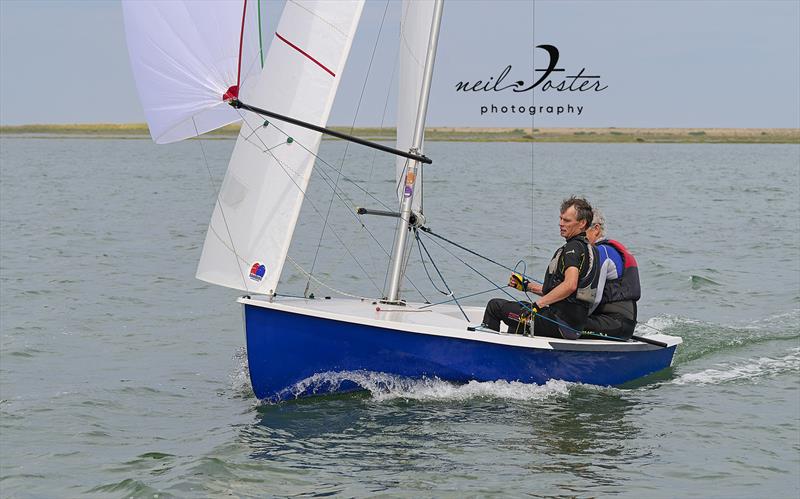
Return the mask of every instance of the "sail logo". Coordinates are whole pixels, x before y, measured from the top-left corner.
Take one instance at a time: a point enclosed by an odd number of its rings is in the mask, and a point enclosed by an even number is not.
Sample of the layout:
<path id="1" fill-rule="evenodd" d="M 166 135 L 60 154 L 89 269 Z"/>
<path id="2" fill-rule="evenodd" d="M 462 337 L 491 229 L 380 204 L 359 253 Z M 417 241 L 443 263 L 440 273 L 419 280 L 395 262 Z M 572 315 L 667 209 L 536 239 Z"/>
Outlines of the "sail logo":
<path id="1" fill-rule="evenodd" d="M 254 281 L 259 282 L 263 279 L 266 271 L 266 266 L 258 262 L 255 262 L 252 266 L 250 270 L 249 278 Z"/>
<path id="2" fill-rule="evenodd" d="M 408 198 L 412 196 L 413 193 L 414 183 L 416 177 L 416 173 L 412 170 L 407 172 L 404 190 L 404 198 Z"/>

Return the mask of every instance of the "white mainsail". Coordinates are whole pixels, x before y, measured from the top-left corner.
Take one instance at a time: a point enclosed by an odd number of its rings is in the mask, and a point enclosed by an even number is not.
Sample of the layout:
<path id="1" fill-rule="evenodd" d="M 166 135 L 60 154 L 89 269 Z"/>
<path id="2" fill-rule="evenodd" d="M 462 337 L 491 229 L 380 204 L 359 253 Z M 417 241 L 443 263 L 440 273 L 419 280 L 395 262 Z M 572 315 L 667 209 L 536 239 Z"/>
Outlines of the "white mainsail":
<path id="1" fill-rule="evenodd" d="M 243 118 L 242 127 L 210 222 L 196 276 L 206 282 L 255 293 L 272 294 L 280 277 L 309 180 L 321 138 L 321 133 L 278 121 L 271 122 L 265 127 L 265 119 L 246 111 L 240 111 Z M 363 0 L 323 0 L 309 1 L 289 0 L 286 5 L 264 63 L 264 69 L 253 88 L 242 100 L 248 104 L 321 126 L 326 124 L 363 7 Z"/>
<path id="2" fill-rule="evenodd" d="M 403 151 L 408 151 L 412 144 L 424 74 L 425 64 L 434 12 L 435 1 L 404 0 L 402 4 L 400 37 L 398 102 L 397 117 L 397 137 L 396 148 Z M 402 203 L 405 187 L 405 169 L 410 160 L 397 156 L 396 165 L 396 174 L 398 182 L 398 200 Z M 412 209 L 418 212 L 422 199 L 421 193 L 416 189 L 421 180 L 417 177 L 414 181 L 414 193 Z"/>
<path id="3" fill-rule="evenodd" d="M 142 0 L 122 0 L 127 42 L 132 68 L 140 98 L 153 140 L 160 144 L 173 142 L 196 136 L 239 120 L 239 114 L 225 102 L 223 97 L 230 87 L 239 85 L 239 95 L 247 95 L 253 79 L 261 70 L 257 6 L 255 0 L 207 0 L 201 1 L 179 0 L 162 1 Z"/>

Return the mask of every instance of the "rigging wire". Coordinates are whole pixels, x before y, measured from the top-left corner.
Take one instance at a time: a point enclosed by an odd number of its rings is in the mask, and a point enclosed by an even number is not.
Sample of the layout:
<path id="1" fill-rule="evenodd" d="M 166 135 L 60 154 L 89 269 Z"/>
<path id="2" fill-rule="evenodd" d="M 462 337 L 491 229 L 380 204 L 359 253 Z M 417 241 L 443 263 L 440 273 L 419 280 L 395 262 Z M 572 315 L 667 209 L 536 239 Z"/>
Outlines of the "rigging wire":
<path id="1" fill-rule="evenodd" d="M 397 65 L 397 59 L 399 56 L 399 51 L 392 66 L 392 71 L 389 82 L 391 82 L 387 89 L 386 97 L 383 108 L 382 115 L 379 127 L 379 130 L 383 131 L 388 107 L 388 105 Z M 375 162 L 378 154 L 377 150 L 373 150 L 370 165 L 370 172 L 367 178 L 366 185 L 366 189 L 362 203 L 362 207 L 366 203 L 367 193 L 371 184 L 375 166 Z M 374 255 L 370 252 L 370 257 L 372 262 L 373 270 L 376 266 Z M 386 275 L 384 281 L 384 290 L 386 285 L 386 276 L 388 276 L 388 266 Z"/>
<path id="2" fill-rule="evenodd" d="M 432 258 L 430 254 L 424 244 L 419 237 L 419 234 L 417 230 L 415 230 L 415 237 L 418 243 L 418 246 L 422 248 L 428 256 L 433 266 L 443 283 L 449 294 L 453 299 L 467 322 L 469 322 L 469 318 L 465 312 L 463 308 L 446 282 L 442 274 L 439 270 Z M 427 266 L 425 269 L 427 274 Z M 424 258 L 423 260 L 423 267 L 424 265 Z M 430 277 L 429 273 L 428 275 L 429 279 Z M 431 281 L 433 283 L 432 278 Z"/>
<path id="3" fill-rule="evenodd" d="M 530 234 L 531 238 L 530 255 L 534 255 L 535 245 L 534 218 L 535 220 L 535 204 L 534 181 L 535 177 L 534 172 L 534 155 L 535 151 L 533 135 L 535 127 L 535 122 L 536 116 L 534 113 L 531 117 L 531 180 L 531 194 L 530 198 L 531 202 L 531 230 Z M 535 41 L 532 45 L 531 66 L 531 81 L 535 81 L 535 67 L 534 63 L 536 48 L 535 49 Z M 535 39 L 535 20 L 536 0 L 532 1 L 532 17 L 531 21 L 532 31 L 532 38 Z M 535 110 L 535 91 L 531 91 L 531 104 Z"/>
<path id="4" fill-rule="evenodd" d="M 415 228 L 415 240 L 418 244 L 418 248 L 421 261 L 426 274 L 435 290 L 442 294 L 446 296 L 453 296 L 452 292 L 448 287 L 448 291 L 441 291 L 433 280 L 427 268 L 424 257 L 422 253 L 423 245 L 420 240 L 417 230 Z M 426 249 L 426 254 L 427 252 L 430 260 L 431 258 L 431 263 L 433 263 L 432 259 Z M 444 287 L 447 287 L 446 282 Z M 442 279 L 443 283 L 445 281 Z"/>
<path id="5" fill-rule="evenodd" d="M 317 215 L 321 216 L 321 212 L 302 188 L 295 182 L 292 174 L 287 170 L 291 170 L 279 160 L 256 132 L 257 128 L 247 121 L 245 115 L 240 111 L 239 113 L 242 120 L 250 129 L 251 133 L 243 138 L 260 149 L 265 153 L 269 153 L 302 194 L 304 199 L 308 199 L 310 205 Z M 383 291 L 377 285 L 369 274 L 335 230 L 332 232 L 336 238 L 370 281 L 378 291 L 380 296 Z M 346 210 L 362 225 L 367 232 L 386 255 L 389 254 L 372 232 L 367 229 L 353 210 Z M 298 145 L 321 162 L 326 165 L 335 170 L 335 168 L 326 161 L 300 142 L 295 140 L 293 143 Z M 319 169 L 313 168 L 312 173 L 316 172 L 320 177 L 329 187 L 333 188 L 330 177 Z M 338 194 L 340 192 L 346 196 L 340 188 L 334 190 L 342 203 L 347 207 L 347 201 Z M 269 124 L 286 137 L 291 137 L 285 131 L 272 123 Z M 406 276 L 405 278 L 422 296 L 422 294 L 412 280 Z M 249 139 L 255 134 L 263 148 Z"/>
<path id="6" fill-rule="evenodd" d="M 350 199 L 343 199 L 348 197 L 345 192 L 341 188 L 335 189 L 331 184 L 332 180 L 328 174 L 317 168 L 313 168 L 311 172 L 316 174 L 336 193 L 338 198 L 342 203 L 344 205 L 349 208 L 354 205 Z M 347 209 L 348 213 L 356 219 L 356 220 L 368 234 L 383 252 L 385 255 L 389 256 L 389 253 L 377 238 L 366 226 L 361 220 L 361 219 L 356 213 L 354 209 Z M 319 161 L 329 167 L 335 171 L 337 171 L 335 167 L 331 165 L 323 158 L 318 155 L 313 151 L 298 141 L 294 141 L 293 143 L 297 144 L 306 151 L 313 156 Z M 419 289 L 412 280 L 408 276 L 404 276 L 410 285 L 424 298 L 424 296 Z M 270 123 L 270 126 L 272 126 L 286 137 L 290 137 L 291 136 L 278 126 L 273 123 Z M 248 123 L 252 131 L 245 139 L 249 141 L 249 138 L 254 134 L 256 130 Z M 313 202 L 309 201 L 319 216 L 321 213 L 317 210 L 315 205 L 313 205 Z M 390 208 L 384 204 L 377 198 L 374 198 L 379 202 L 388 210 Z M 360 264 L 359 267 L 362 269 L 369 279 L 369 275 L 363 267 Z M 269 148 L 264 145 L 266 149 L 261 152 L 271 152 L 271 148 Z M 295 182 L 295 184 L 302 193 L 306 198 L 306 193 L 299 188 Z M 281 162 L 280 164 L 284 170 L 284 172 L 288 174 L 288 173 Z M 348 180 L 352 181 L 356 186 L 355 182 L 343 176 L 342 178 Z M 259 140 L 263 145 L 264 143 L 260 140 L 260 136 Z M 379 290 L 381 294 L 383 290 Z M 239 116 L 242 116 L 241 111 Z M 337 235 L 336 237 L 341 242 Z M 351 256 L 355 257 L 351 253 Z M 348 207 L 348 202 L 350 204 Z M 276 157 L 276 161 L 278 161 Z M 361 188 L 360 186 L 357 187 Z"/>
<path id="7" fill-rule="evenodd" d="M 340 167 L 335 180 L 329 203 L 312 263 L 310 273 L 313 274 L 327 226 L 336 193 L 342 173 L 349 148 L 350 143 L 347 141 L 342 157 Z M 380 37 L 385 20 L 389 5 L 387 0 L 383 15 L 372 51 L 368 66 L 354 115 L 350 130 L 350 134 L 352 135 L 369 78 L 372 66 Z M 303 294 L 307 294 L 310 285 L 311 279 L 309 278 L 306 284 L 306 288 Z"/>
<path id="8" fill-rule="evenodd" d="M 249 292 L 248 284 L 241 267 L 240 261 L 247 263 L 246 260 L 241 257 L 236 250 L 227 220 L 222 205 L 219 201 L 219 195 L 218 193 L 215 203 L 219 208 L 227 234 L 231 244 L 230 250 L 236 259 L 236 266 L 239 272 L 243 282 L 244 290 Z M 219 192 L 214 180 L 207 157 L 204 145 L 204 140 L 200 134 L 193 116 L 192 121 L 200 146 L 204 162 L 209 175 L 209 180 L 214 194 Z M 214 233 L 227 248 L 226 242 L 212 229 Z"/>
<path id="9" fill-rule="evenodd" d="M 425 233 L 440 239 L 465 251 L 473 255 L 483 259 L 512 272 L 516 272 L 516 267 L 512 268 L 502 264 L 490 258 L 476 252 L 440 235 L 435 233 L 428 228 L 424 227 L 419 228 Z M 523 273 L 522 275 L 529 280 L 541 284 L 542 282 Z M 516 265 L 519 266 L 519 261 Z"/>
<path id="10" fill-rule="evenodd" d="M 509 286 L 501 287 L 497 285 L 489 278 L 449 250 L 440 243 L 434 239 L 430 239 L 458 260 L 490 283 L 494 284 L 495 288 L 500 291 L 501 291 L 513 300 L 520 304 L 524 310 L 531 313 L 536 316 L 549 321 L 559 326 L 581 334 L 584 332 L 574 329 L 568 325 L 540 314 L 533 314 L 532 312 L 531 303 L 527 303 L 523 301 L 516 300 L 514 296 L 504 289 Z"/>
<path id="11" fill-rule="evenodd" d="M 301 143 L 295 141 L 298 145 L 316 158 L 321 163 L 338 174 L 341 174 L 341 179 L 352 184 L 356 188 L 364 192 L 365 196 L 369 196 L 387 210 L 391 210 L 391 208 L 374 195 L 364 188 L 359 185 L 357 181 L 341 173 L 341 169 L 335 167 Z M 292 137 L 273 122 L 268 121 L 264 121 L 263 126 L 272 126 L 285 136 L 290 139 Z M 347 198 L 347 201 L 342 200 L 345 205 L 349 204 L 350 206 L 355 207 L 356 205 L 347 195 L 343 190 L 339 189 L 340 194 Z M 257 129 L 250 125 L 251 133 L 244 139 L 246 140 L 256 133 Z M 240 118 L 244 119 L 241 109 L 233 107 L 238 110 Z M 264 144 L 266 149 L 271 149 L 278 146 L 269 147 Z M 314 169 L 315 173 L 318 170 Z M 268 152 L 267 150 L 261 152 Z"/>
<path id="12" fill-rule="evenodd" d="M 379 130 L 383 131 L 388 107 L 389 99 L 394 82 L 394 78 L 397 68 L 397 61 L 399 58 L 399 51 L 398 49 L 392 66 L 392 72 L 389 80 L 390 83 L 387 89 Z M 372 160 L 370 166 L 370 172 L 367 181 L 367 187 L 371 183 L 374 170 L 375 162 L 378 152 L 375 150 L 372 151 Z M 365 191 L 365 195 L 362 204 L 366 203 L 366 196 L 368 191 Z M 387 6 L 389 1 L 387 0 Z"/>
<path id="13" fill-rule="evenodd" d="M 287 259 L 302 273 L 309 277 L 309 279 L 314 280 L 317 284 L 330 290 L 338 294 L 349 297 L 364 300 L 374 300 L 374 298 L 366 297 L 345 292 L 331 286 L 322 281 L 316 277 L 312 275 L 301 266 L 293 259 L 287 255 Z M 300 298 L 309 298 L 304 296 Z"/>
<path id="14" fill-rule="evenodd" d="M 412 285 L 417 292 L 422 298 L 425 303 L 429 303 L 430 302 L 427 298 L 421 291 L 420 289 L 415 286 L 412 281 Z M 409 248 L 409 257 L 413 248 Z M 410 246 L 413 246 L 413 242 L 412 240 L 412 245 Z M 405 274 L 404 272 L 404 276 L 405 278 Z M 411 282 L 410 279 L 409 282 Z"/>
<path id="15" fill-rule="evenodd" d="M 502 292 L 514 301 L 515 301 L 526 311 L 537 317 L 552 323 L 559 327 L 576 333 L 580 336 L 586 334 L 599 337 L 596 333 L 586 332 L 578 330 L 562 322 L 538 313 L 534 313 L 531 306 L 532 302 L 519 301 L 505 289 L 509 286 L 501 287 L 496 284 L 489 278 L 445 247 L 433 238 L 431 240 L 451 255 L 484 279 L 488 282 L 494 285 L 494 289 Z M 633 340 L 658 346 L 664 348 L 669 347 L 666 343 L 640 336 L 633 335 Z M 636 322 L 639 324 L 652 328 L 652 326 Z M 423 233 L 430 234 L 428 231 Z M 425 305 L 427 307 L 434 305 Z M 604 337 L 602 339 L 610 339 Z"/>
<path id="16" fill-rule="evenodd" d="M 324 172 L 321 169 L 315 168 L 311 172 L 316 172 L 330 188 L 337 192 L 337 195 L 344 205 L 348 207 L 348 211 L 354 212 L 355 203 L 348 197 L 346 192 L 340 188 L 338 189 L 333 189 L 332 180 L 328 173 Z M 339 170 L 313 151 L 298 141 L 292 142 L 297 144 L 302 148 L 315 157 L 315 159 L 335 172 L 339 172 Z M 356 181 L 346 176 L 342 175 L 342 179 L 351 183 L 359 189 L 364 190 Z M 386 210 L 392 210 L 389 206 L 385 204 L 378 198 L 368 192 L 366 193 L 382 205 Z M 269 126 L 271 126 L 287 137 L 291 136 L 278 126 L 269 121 Z M 384 248 L 384 252 L 388 253 Z"/>
<path id="17" fill-rule="evenodd" d="M 457 299 L 462 299 L 469 298 L 483 294 L 491 292 L 496 291 L 496 286 L 485 290 L 470 294 L 457 297 Z M 444 304 L 449 303 L 456 300 L 454 296 L 447 300 L 435 303 L 429 303 L 418 308 L 424 309 Z"/>
<path id="18" fill-rule="evenodd" d="M 387 210 L 391 210 L 391 208 L 374 195 L 359 185 L 357 181 L 342 174 L 341 179 L 350 183 L 357 188 L 363 191 Z M 335 172 L 341 173 L 341 171 L 301 143 L 297 141 L 292 142 L 298 145 L 312 155 L 321 163 Z M 349 207 L 356 207 L 355 203 L 348 197 L 345 191 L 339 188 L 340 198 L 345 205 Z M 332 188 L 329 182 L 330 178 L 327 173 L 322 173 L 320 169 L 314 168 L 313 171 L 318 173 L 326 182 Z M 291 136 L 273 122 L 268 122 L 268 124 L 287 137 Z M 341 198 L 343 195 L 347 200 Z"/>
<path id="19" fill-rule="evenodd" d="M 501 291 L 513 299 L 515 298 L 503 288 L 508 286 L 503 287 L 499 286 L 491 279 L 482 273 L 473 266 L 468 263 L 461 258 L 436 240 L 432 238 L 430 239 L 445 251 L 455 258 L 474 272 L 480 276 L 488 282 L 494 285 L 496 290 L 500 290 Z M 430 235 L 430 233 L 423 231 L 424 234 Z"/>
<path id="20" fill-rule="evenodd" d="M 309 204 L 316 213 L 321 216 L 321 212 L 314 203 L 307 195 L 304 189 L 298 185 L 293 176 L 287 170 L 288 168 L 266 145 L 258 134 L 254 134 L 263 147 L 262 151 L 270 154 L 275 161 L 287 175 L 293 184 L 298 188 L 304 199 L 308 199 Z M 363 267 L 350 249 L 339 236 L 336 231 L 332 231 L 334 235 L 340 243 L 370 281 L 381 294 L 382 291 Z M 239 112 L 243 122 L 255 132 L 255 128 L 247 120 L 243 114 Z M 257 147 L 259 146 L 247 138 L 246 140 Z M 318 157 L 309 150 L 303 146 L 304 149 L 312 154 L 316 157 Z M 296 141 L 294 143 L 300 143 Z"/>

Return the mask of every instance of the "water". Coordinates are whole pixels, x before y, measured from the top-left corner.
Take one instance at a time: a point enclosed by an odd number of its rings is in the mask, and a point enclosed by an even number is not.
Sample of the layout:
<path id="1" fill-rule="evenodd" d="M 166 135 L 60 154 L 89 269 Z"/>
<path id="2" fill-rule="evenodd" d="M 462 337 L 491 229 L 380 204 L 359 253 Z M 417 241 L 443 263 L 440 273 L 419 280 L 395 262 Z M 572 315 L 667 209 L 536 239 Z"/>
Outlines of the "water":
<path id="1" fill-rule="evenodd" d="M 673 368 L 618 389 L 553 382 L 540 386 L 501 382 L 456 386 L 435 379 L 412 381 L 375 373 L 346 373 L 338 377 L 357 380 L 366 391 L 265 406 L 253 397 L 247 377 L 241 314 L 234 291 L 209 286 L 193 278 L 213 200 L 234 142 L 214 140 L 200 141 L 158 147 L 145 140 L 4 138 L 0 138 L 2 224 L 0 378 L 0 497 L 94 496 L 99 497 L 357 496 L 756 497 L 796 497 L 800 491 L 800 201 L 800 145 L 631 145 L 430 143 L 426 152 L 437 162 L 426 170 L 425 210 L 434 231 L 510 265 L 525 259 L 529 272 L 540 275 L 558 243 L 558 201 L 571 193 L 585 194 L 606 212 L 610 234 L 628 244 L 639 260 L 644 292 L 639 318 L 653 328 L 684 337 Z M 392 220 L 368 217 L 362 229 L 336 198 L 318 258 L 314 273 L 331 288 L 373 297 L 384 284 L 386 262 L 373 238 L 389 248 Z M 357 185 L 340 178 L 343 198 L 355 206 L 380 207 L 362 188 L 386 201 L 394 187 L 392 163 L 352 145 L 343 174 L 363 178 Z M 461 296 L 492 287 L 434 243 L 425 241 L 450 286 Z M 306 270 L 311 267 L 323 223 L 307 202 L 290 255 Z M 310 196 L 324 217 L 331 196 L 320 176 L 313 177 Z M 301 294 L 307 280 L 288 263 L 281 292 Z M 429 300 L 441 299 L 417 262 L 410 277 Z M 508 272 L 473 258 L 468 261 L 493 280 L 504 283 Z M 338 169 L 345 146 L 325 141 L 321 154 Z M 483 305 L 490 293 L 464 300 Z M 334 292 L 314 284 L 318 296 Z M 357 264 L 336 239 L 345 241 Z"/>

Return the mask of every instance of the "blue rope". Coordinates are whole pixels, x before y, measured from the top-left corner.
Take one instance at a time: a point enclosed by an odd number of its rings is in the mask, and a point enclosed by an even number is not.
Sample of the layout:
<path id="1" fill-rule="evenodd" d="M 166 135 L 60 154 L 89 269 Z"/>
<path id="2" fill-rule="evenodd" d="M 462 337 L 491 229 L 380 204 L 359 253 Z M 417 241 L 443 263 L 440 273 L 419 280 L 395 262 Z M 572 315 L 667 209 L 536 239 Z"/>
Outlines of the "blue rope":
<path id="1" fill-rule="evenodd" d="M 584 332 L 574 329 L 568 325 L 540 314 L 535 313 L 528 302 L 516 300 L 515 297 L 503 288 L 494 283 L 491 279 L 486 276 L 462 259 L 436 241 L 434 240 L 435 243 L 466 266 L 490 283 L 494 285 L 497 290 L 501 291 L 514 301 L 521 305 L 526 311 L 530 312 L 532 317 L 537 316 L 543 319 L 551 322 L 566 329 L 576 332 L 580 336 Z M 427 234 L 436 235 L 427 231 L 423 231 Z M 436 236 L 440 238 L 442 236 Z"/>
<path id="2" fill-rule="evenodd" d="M 463 315 L 466 321 L 469 322 L 469 318 L 449 287 L 446 282 L 443 276 L 436 265 L 431 256 L 429 252 L 420 238 L 417 230 L 415 228 L 414 233 L 419 246 L 423 249 L 427 255 L 448 292 L 453 298 L 456 304 Z M 426 269 L 425 269 L 427 274 L 427 267 Z M 430 278 L 430 275 L 427 276 Z M 424 265 L 424 259 L 423 262 Z"/>
<path id="3" fill-rule="evenodd" d="M 441 291 L 438 287 L 434 282 L 427 268 L 426 262 L 424 257 L 422 253 L 423 247 L 426 253 L 432 264 L 436 267 L 434 262 L 429 253 L 422 243 L 419 237 L 417 230 L 415 229 L 414 231 L 421 262 L 428 278 L 435 290 L 440 293 L 444 295 L 452 295 L 452 292 L 444 281 L 444 278 L 442 281 L 447 289 L 447 291 Z M 427 299 L 425 303 L 429 303 Z M 439 273 L 440 277 L 441 279 L 441 273 Z M 436 270 L 438 271 L 438 267 Z"/>
<path id="4" fill-rule="evenodd" d="M 487 293 L 497 289 L 494 287 L 489 289 L 482 291 L 458 297 L 457 299 L 462 299 L 468 298 Z M 431 307 L 443 304 L 448 303 L 455 300 L 456 298 L 454 297 L 447 300 L 440 302 L 431 304 L 427 304 L 418 308 L 422 309 Z"/>
<path id="5" fill-rule="evenodd" d="M 516 268 L 511 268 L 465 247 L 455 242 L 433 232 L 428 227 L 419 227 L 425 233 L 443 240 L 467 252 L 512 272 L 517 272 Z M 542 282 L 530 276 L 524 274 L 524 271 L 521 275 L 530 281 L 532 281 L 542 285 Z M 521 260 L 517 265 L 517 267 L 521 261 L 524 264 Z"/>
<path id="6" fill-rule="evenodd" d="M 483 278 L 488 282 L 494 285 L 495 289 L 501 291 L 511 298 L 515 301 L 514 297 L 503 288 L 494 283 L 494 281 L 486 276 L 461 258 L 445 247 L 436 241 L 432 239 L 433 243 L 434 242 L 456 259 Z M 423 231 L 427 234 L 436 235 L 427 231 Z"/>

